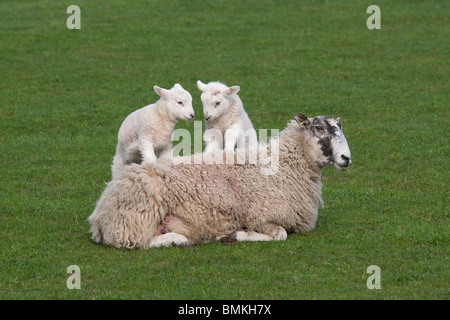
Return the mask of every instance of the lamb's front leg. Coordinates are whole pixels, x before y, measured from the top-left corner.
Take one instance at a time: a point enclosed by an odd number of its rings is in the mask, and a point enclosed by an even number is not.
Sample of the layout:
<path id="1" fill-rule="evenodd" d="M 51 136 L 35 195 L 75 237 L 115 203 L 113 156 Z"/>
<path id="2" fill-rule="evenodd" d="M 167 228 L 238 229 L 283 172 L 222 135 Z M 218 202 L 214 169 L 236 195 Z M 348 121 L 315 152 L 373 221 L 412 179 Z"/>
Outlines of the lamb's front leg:
<path id="1" fill-rule="evenodd" d="M 171 158 L 172 156 L 172 143 L 168 144 L 162 148 L 159 154 L 159 158 Z"/>
<path id="2" fill-rule="evenodd" d="M 218 151 L 223 149 L 223 137 L 221 131 L 217 129 L 207 129 L 204 134 L 203 138 L 205 142 L 206 147 L 204 152 L 206 153 L 210 153 L 212 154 Z"/>
<path id="3" fill-rule="evenodd" d="M 231 126 L 230 128 L 225 131 L 225 148 L 223 148 L 227 151 L 234 151 L 235 148 L 238 141 L 239 137 L 243 135 L 243 132 L 241 128 L 235 126 Z"/>
<path id="4" fill-rule="evenodd" d="M 143 139 L 139 141 L 139 149 L 142 155 L 143 164 L 144 163 L 155 163 L 157 159 L 154 149 L 153 142 L 149 140 Z"/>

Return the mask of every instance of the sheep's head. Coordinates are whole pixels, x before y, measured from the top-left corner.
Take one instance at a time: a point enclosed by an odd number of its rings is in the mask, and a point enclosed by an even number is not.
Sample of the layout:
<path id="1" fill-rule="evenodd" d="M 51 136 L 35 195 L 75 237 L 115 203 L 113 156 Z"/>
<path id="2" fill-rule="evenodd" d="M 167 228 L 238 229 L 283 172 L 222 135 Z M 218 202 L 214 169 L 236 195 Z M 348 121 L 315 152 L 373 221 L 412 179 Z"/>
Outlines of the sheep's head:
<path id="1" fill-rule="evenodd" d="M 183 119 L 189 121 L 194 119 L 194 111 L 192 105 L 192 98 L 189 92 L 183 89 L 181 85 L 177 83 L 170 90 L 161 88 L 155 85 L 154 88 L 155 92 L 163 99 L 167 101 L 167 111 L 178 119 Z"/>
<path id="2" fill-rule="evenodd" d="M 323 165 L 333 165 L 340 170 L 346 170 L 351 163 L 351 156 L 348 144 L 343 132 L 340 118 L 334 118 L 326 116 L 319 116 L 312 118 L 308 118 L 307 116 L 300 114 L 296 114 L 295 119 L 300 127 L 302 127 L 316 138 L 321 151 L 321 156 L 319 156 L 319 161 L 321 161 Z"/>
<path id="3" fill-rule="evenodd" d="M 212 121 L 228 111 L 230 107 L 233 102 L 233 96 L 238 93 L 241 87 L 237 86 L 228 87 L 220 82 L 211 82 L 206 85 L 199 80 L 197 83 L 198 88 L 202 91 L 201 98 L 203 105 L 204 115 L 205 121 Z"/>

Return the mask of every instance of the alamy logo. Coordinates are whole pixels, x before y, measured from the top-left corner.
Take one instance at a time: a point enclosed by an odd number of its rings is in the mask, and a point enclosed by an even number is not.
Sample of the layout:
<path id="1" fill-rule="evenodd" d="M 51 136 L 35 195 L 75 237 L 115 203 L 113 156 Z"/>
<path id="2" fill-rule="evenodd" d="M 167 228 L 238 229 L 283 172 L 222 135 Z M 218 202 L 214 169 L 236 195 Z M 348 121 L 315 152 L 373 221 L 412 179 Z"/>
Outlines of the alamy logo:
<path id="1" fill-rule="evenodd" d="M 78 5 L 69 5 L 71 6 L 67 7 L 66 13 L 71 15 L 67 18 L 66 25 L 68 29 L 81 29 L 81 11 Z"/>
<path id="2" fill-rule="evenodd" d="M 371 30 L 376 29 L 381 29 L 381 14 L 380 7 L 376 5 L 371 5 L 367 8 L 366 13 L 371 13 L 372 15 L 368 18 L 366 22 L 367 28 Z"/>
<path id="3" fill-rule="evenodd" d="M 375 265 L 370 265 L 372 266 L 367 267 L 366 272 L 372 275 L 368 277 L 366 284 L 367 288 L 372 290 L 373 289 L 381 289 L 381 270 L 379 266 Z"/>
<path id="4" fill-rule="evenodd" d="M 66 282 L 67 288 L 70 289 L 80 289 L 81 287 L 81 277 L 80 270 L 79 266 L 75 265 L 70 265 L 67 269 L 67 273 L 71 274 L 68 278 Z"/>
<path id="5" fill-rule="evenodd" d="M 223 150 L 229 131 L 227 130 L 224 136 L 220 130 L 216 129 L 207 129 L 203 135 L 202 121 L 194 121 L 194 132 L 193 145 L 194 154 L 191 159 L 192 141 L 191 133 L 186 129 L 175 129 L 172 135 L 172 141 L 179 141 L 173 148 L 172 157 L 173 163 L 178 164 L 256 164 L 260 165 L 260 172 L 264 175 L 272 175 L 277 173 L 279 164 L 279 130 L 275 129 L 270 129 L 271 139 L 268 138 L 268 129 L 259 129 L 259 141 L 256 140 L 256 134 L 253 128 L 241 133 L 241 136 L 246 137 L 238 142 L 236 150 Z M 203 139 L 209 141 L 216 141 L 221 149 L 210 152 L 202 153 Z M 253 130 L 253 132 L 248 131 Z"/>

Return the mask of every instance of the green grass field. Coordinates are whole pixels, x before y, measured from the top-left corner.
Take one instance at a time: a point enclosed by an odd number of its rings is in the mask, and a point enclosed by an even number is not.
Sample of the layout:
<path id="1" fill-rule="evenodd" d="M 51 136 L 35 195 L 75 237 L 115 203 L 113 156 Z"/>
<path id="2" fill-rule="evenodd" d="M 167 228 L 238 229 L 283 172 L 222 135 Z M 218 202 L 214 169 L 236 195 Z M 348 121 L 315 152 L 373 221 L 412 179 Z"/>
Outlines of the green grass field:
<path id="1" fill-rule="evenodd" d="M 0 299 L 450 299 L 449 249 L 450 245 L 449 206 L 449 92 L 450 30 L 448 21 L 449 3 L 445 1 L 311 1 L 199 1 L 161 1 L 133 2 L 122 0 L 100 1 L 5 1 L 0 2 L 0 137 Z M 193 95 L 196 121 L 204 118 L 196 80 L 241 86 L 240 96 L 255 128 L 281 129 L 296 114 L 341 116 L 354 164 L 344 173 L 328 167 L 323 172 L 323 196 L 325 203 L 313 233 L 290 235 L 285 242 L 198 245 L 192 248 L 173 248 L 129 251 L 100 245 L 90 241 L 88 218 L 111 176 L 110 168 L 120 124 L 131 111 L 156 101 L 153 85 L 169 88 L 178 82 Z M 66 7 L 76 3 L 81 9 L 81 30 L 68 30 Z M 381 30 L 368 30 L 366 8 L 373 3 L 381 8 Z M 69 290 L 66 286 L 69 265 L 79 265 L 81 273 L 81 290 Z M 381 272 L 381 290 L 371 290 L 366 287 L 369 265 L 379 265 Z M 176 127 L 193 130 L 193 123 L 181 122 Z"/>

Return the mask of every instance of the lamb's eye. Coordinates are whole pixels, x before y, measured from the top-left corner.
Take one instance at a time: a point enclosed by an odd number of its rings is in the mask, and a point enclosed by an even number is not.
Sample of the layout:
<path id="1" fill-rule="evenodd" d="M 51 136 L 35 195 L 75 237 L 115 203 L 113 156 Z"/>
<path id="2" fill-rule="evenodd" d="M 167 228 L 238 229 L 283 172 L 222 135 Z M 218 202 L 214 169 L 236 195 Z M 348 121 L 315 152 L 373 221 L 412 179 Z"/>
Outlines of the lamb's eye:
<path id="1" fill-rule="evenodd" d="M 219 106 L 221 102 L 219 101 L 218 100 L 215 104 L 215 107 Z"/>
<path id="2" fill-rule="evenodd" d="M 181 101 L 177 101 L 178 105 L 183 106 L 183 102 Z"/>

